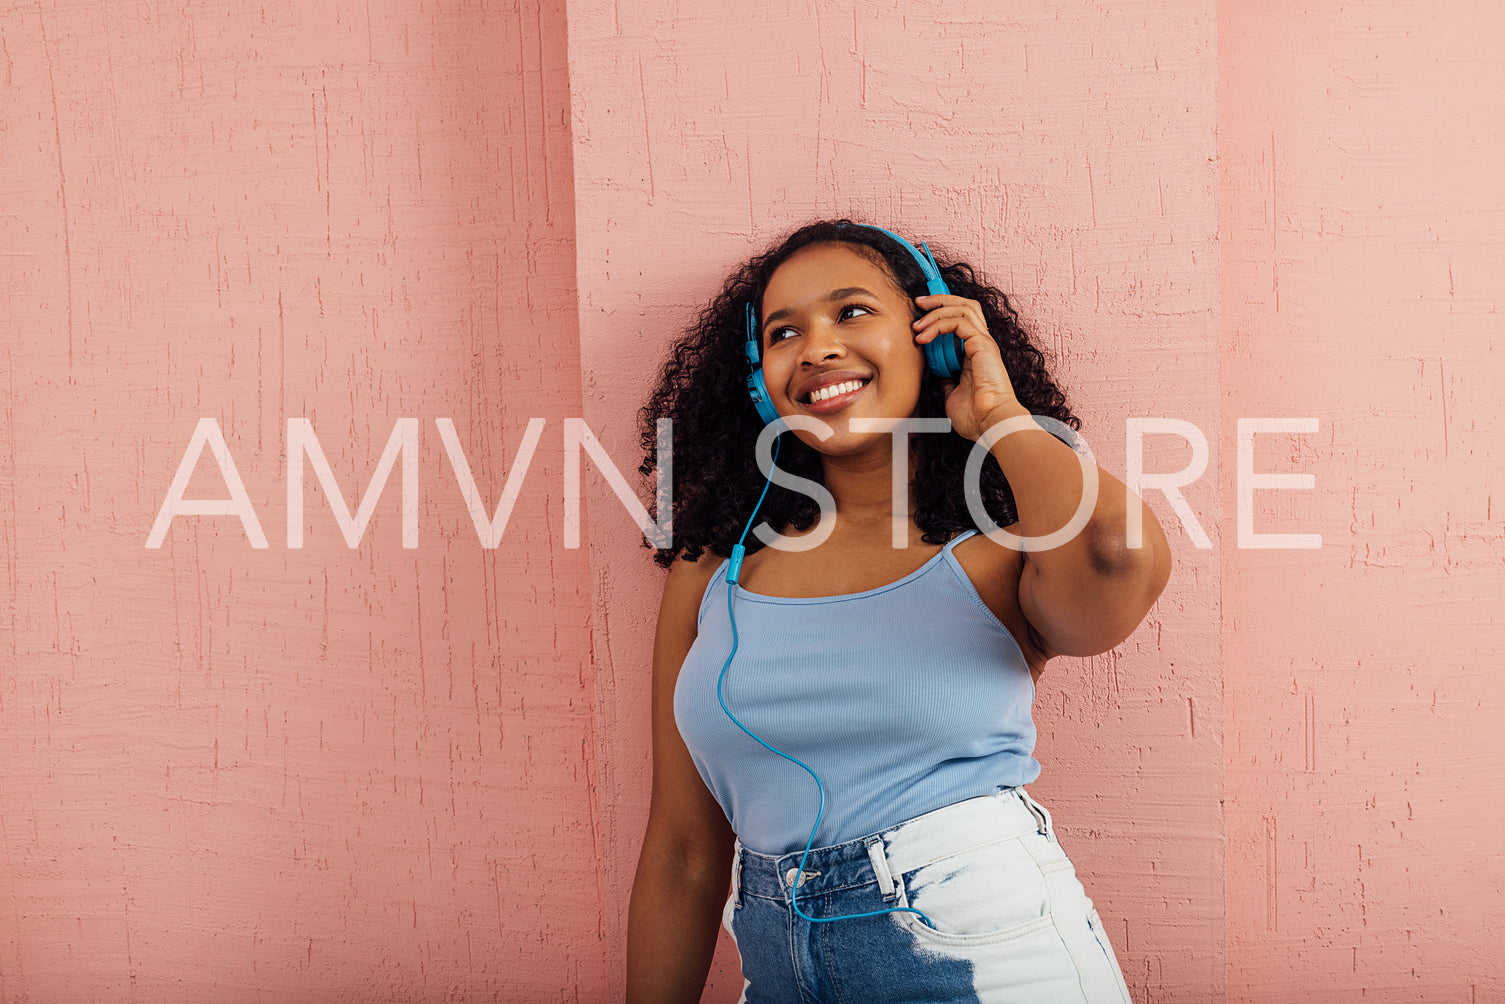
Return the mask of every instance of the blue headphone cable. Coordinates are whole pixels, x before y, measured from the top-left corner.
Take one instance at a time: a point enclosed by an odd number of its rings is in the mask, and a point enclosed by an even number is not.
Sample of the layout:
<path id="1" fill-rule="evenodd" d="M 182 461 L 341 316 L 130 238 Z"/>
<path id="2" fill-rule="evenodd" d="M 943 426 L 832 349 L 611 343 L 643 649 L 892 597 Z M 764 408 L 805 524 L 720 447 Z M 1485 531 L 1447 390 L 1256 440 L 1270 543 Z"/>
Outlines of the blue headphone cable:
<path id="1" fill-rule="evenodd" d="M 812 917 L 798 906 L 798 890 L 804 879 L 804 867 L 820 824 L 823 819 L 826 797 L 823 783 L 815 770 L 801 760 L 774 747 L 755 734 L 731 712 L 724 697 L 723 687 L 726 676 L 738 648 L 738 637 L 733 606 L 733 599 L 745 552 L 744 541 L 771 485 L 771 470 L 753 512 L 732 550 L 726 575 L 728 611 L 732 634 L 732 648 L 717 678 L 717 700 L 728 719 L 760 746 L 806 771 L 816 783 L 819 799 L 818 812 L 799 862 L 791 892 L 791 907 L 798 916 L 812 923 L 823 923 L 903 912 L 915 913 L 928 927 L 935 928 L 929 918 L 920 910 L 910 907 L 899 907 L 824 918 Z M 772 461 L 776 463 L 780 443 L 776 438 Z"/>

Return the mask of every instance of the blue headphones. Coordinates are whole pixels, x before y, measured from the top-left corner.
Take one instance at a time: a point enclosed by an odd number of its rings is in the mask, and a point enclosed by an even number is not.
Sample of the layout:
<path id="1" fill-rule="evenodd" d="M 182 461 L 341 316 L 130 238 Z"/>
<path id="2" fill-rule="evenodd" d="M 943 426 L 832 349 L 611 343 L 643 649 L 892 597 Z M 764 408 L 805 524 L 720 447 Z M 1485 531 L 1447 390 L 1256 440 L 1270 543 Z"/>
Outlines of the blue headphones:
<path id="1" fill-rule="evenodd" d="M 756 310 L 750 301 L 745 306 L 746 337 L 745 352 L 751 371 L 747 379 L 748 392 L 762 421 L 768 425 L 780 417 L 771 402 L 761 367 L 760 339 L 758 334 Z M 954 333 L 947 332 L 921 346 L 927 367 L 932 374 L 944 378 L 954 378 L 960 374 L 964 357 L 963 341 Z M 884 233 L 912 256 L 923 273 L 929 294 L 946 294 L 950 292 L 928 247 L 922 242 L 923 254 L 901 236 L 884 228 L 865 224 L 853 224 Z"/>

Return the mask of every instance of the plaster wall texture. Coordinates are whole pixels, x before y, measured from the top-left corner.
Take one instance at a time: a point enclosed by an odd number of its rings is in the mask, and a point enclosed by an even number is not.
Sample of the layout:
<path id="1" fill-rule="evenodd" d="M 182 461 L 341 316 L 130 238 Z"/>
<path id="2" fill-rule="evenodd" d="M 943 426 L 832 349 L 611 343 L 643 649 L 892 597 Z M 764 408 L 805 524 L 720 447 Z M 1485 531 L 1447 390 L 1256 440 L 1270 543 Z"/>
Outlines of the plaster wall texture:
<path id="1" fill-rule="evenodd" d="M 1222 343 L 1224 522 L 1229 525 L 1235 415 L 1313 415 L 1316 433 L 1260 437 L 1260 468 L 1314 473 L 1316 491 L 1267 493 L 1265 530 L 1322 532 L 1317 551 L 1222 550 L 1226 693 L 1228 985 L 1230 1001 L 1479 1001 L 1505 999 L 1504 958 L 1492 936 L 1505 922 L 1505 858 L 1497 836 L 1505 827 L 1505 761 L 1496 712 L 1505 694 L 1499 673 L 1505 626 L 1500 615 L 1505 525 L 1492 497 L 1501 491 L 1500 311 L 1505 300 L 1505 127 L 1505 66 L 1499 58 L 1505 8 L 1456 0 L 1423 8 L 1401 3 L 1220 5 L 1218 100 L 1223 311 Z"/>
<path id="2" fill-rule="evenodd" d="M 1484 1001 L 1505 995 L 1498 951 L 1505 763 L 1486 712 L 1501 700 L 1498 455 L 1502 246 L 1500 14 L 1486 3 L 1310 5 L 1157 0 L 979 5 L 479 2 L 168 5 L 39 5 L 0 11 L 0 329 L 4 334 L 0 468 L 0 999 L 620 999 L 627 895 L 648 798 L 648 659 L 660 577 L 622 504 L 586 460 L 584 550 L 565 547 L 563 420 L 581 416 L 624 472 L 637 463 L 635 414 L 667 345 L 735 263 L 812 216 L 860 216 L 969 259 L 1004 288 L 1051 357 L 1101 464 L 1122 473 L 1130 417 L 1180 418 L 1206 434 L 1214 463 L 1183 492 L 1213 546 L 1199 549 L 1162 494 L 1147 498 L 1173 540 L 1176 576 L 1145 624 L 1114 653 L 1051 663 L 1037 706 L 1045 800 L 1107 922 L 1136 1001 Z M 288 547 L 288 418 L 310 419 L 346 507 L 355 512 L 391 436 L 417 421 L 418 547 L 404 548 L 399 460 L 356 548 L 348 547 L 319 480 L 305 462 L 303 548 Z M 142 546 L 197 422 L 216 419 L 270 546 L 254 550 L 234 516 L 180 517 L 156 551 Z M 1313 490 L 1254 492 L 1257 530 L 1323 532 L 1321 550 L 1254 551 L 1237 547 L 1237 419 L 1315 416 L 1319 432 L 1259 437 L 1256 469 L 1314 474 Z M 518 498 L 496 549 L 482 547 L 436 419 L 451 418 L 488 514 L 512 478 Z M 1145 470 L 1177 471 L 1192 453 L 1176 435 L 1146 439 Z M 185 497 L 225 498 L 226 483 L 206 450 Z M 736 999 L 735 955 L 723 944 L 706 1000 Z M 530 466 L 513 471 L 531 418 L 545 423 Z"/>
<path id="3" fill-rule="evenodd" d="M 592 808 L 589 570 L 582 553 L 560 547 L 561 420 L 581 412 L 573 288 L 573 216 L 562 7 L 255 3 L 251 4 L 24 5 L 1 13 L 0 260 L 3 271 L 3 661 L 0 698 L 0 1000 L 448 999 L 457 996 L 603 1000 L 607 955 L 598 931 L 602 890 Z M 348 548 L 311 467 L 305 480 L 304 547 L 287 547 L 287 419 L 309 418 L 352 512 L 400 418 L 419 422 L 417 549 L 403 548 L 398 464 L 357 549 Z M 198 419 L 216 419 L 270 545 L 257 551 L 233 516 L 179 518 L 159 551 L 142 546 Z M 497 501 L 529 418 L 549 421 L 500 547 L 481 548 L 434 422 L 450 418 L 488 510 Z M 225 499 L 227 487 L 206 450 L 186 496 Z"/>

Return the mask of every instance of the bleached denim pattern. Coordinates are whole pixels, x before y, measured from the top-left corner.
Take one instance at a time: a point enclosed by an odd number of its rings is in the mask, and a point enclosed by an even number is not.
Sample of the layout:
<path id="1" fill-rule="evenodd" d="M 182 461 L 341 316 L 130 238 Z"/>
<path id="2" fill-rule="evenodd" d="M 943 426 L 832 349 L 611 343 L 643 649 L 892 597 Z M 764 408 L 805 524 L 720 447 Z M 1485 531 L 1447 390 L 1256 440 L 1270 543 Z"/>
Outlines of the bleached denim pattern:
<path id="1" fill-rule="evenodd" d="M 1054 833 L 1048 811 L 1019 787 L 940 808 L 875 835 L 811 851 L 802 876 L 796 871 L 800 852 L 772 857 L 737 847 L 732 892 L 723 917 L 741 952 L 746 1004 L 913 1004 L 939 1002 L 997 1004 L 1128 1004 L 1130 997 L 1102 924 Z M 798 880 L 800 909 L 813 917 L 832 917 L 907 905 L 925 912 L 933 927 L 911 912 L 814 924 L 791 911 L 790 891 Z"/>

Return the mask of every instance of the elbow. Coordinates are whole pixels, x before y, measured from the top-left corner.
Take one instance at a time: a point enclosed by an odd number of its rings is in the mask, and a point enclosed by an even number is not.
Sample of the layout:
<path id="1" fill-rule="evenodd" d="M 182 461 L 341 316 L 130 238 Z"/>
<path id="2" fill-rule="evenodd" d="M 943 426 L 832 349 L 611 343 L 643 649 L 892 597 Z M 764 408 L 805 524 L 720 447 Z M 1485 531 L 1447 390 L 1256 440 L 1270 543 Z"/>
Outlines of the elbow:
<path id="1" fill-rule="evenodd" d="M 689 826 L 655 826 L 651 818 L 639 856 L 638 870 L 640 875 L 646 872 L 672 876 L 691 885 L 715 885 L 725 882 L 731 862 L 733 843 L 729 828 L 714 827 L 714 831 L 698 832 Z"/>
<path id="2" fill-rule="evenodd" d="M 1122 535 L 1098 531 L 1093 533 L 1087 543 L 1087 558 L 1089 566 L 1096 575 L 1104 579 L 1120 579 L 1131 576 L 1142 570 L 1146 558 L 1145 549 L 1130 549 Z"/>
<path id="3" fill-rule="evenodd" d="M 1153 604 L 1168 583 L 1172 564 L 1170 549 L 1158 525 L 1151 516 L 1146 521 L 1140 547 L 1130 547 L 1122 529 L 1122 521 L 1112 530 L 1095 526 L 1089 534 L 1086 547 L 1089 567 L 1100 579 L 1126 585 L 1137 582 L 1145 599 L 1145 609 Z"/>

